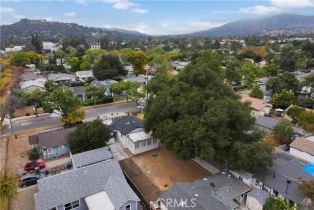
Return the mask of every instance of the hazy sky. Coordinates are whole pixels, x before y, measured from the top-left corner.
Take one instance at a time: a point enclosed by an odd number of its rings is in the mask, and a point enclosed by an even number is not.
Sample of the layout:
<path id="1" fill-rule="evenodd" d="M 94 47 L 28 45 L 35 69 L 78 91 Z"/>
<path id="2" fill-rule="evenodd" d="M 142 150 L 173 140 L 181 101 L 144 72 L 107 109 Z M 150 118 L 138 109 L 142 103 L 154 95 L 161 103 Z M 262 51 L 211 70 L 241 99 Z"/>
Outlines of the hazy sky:
<path id="1" fill-rule="evenodd" d="M 255 18 L 272 15 L 285 12 L 312 15 L 314 15 L 314 0 L 219 0 L 200 0 L 196 1 L 190 0 L 143 0 L 139 1 L 131 0 L 1 0 L 1 5 L 0 9 L 1 15 L 0 24 L 8 24 L 16 22 L 22 18 L 54 20 L 52 21 L 73 22 L 87 26 L 108 27 L 117 27 L 141 32 L 149 34 L 177 34 L 188 33 L 208 29 L 232 21 L 245 18 Z"/>

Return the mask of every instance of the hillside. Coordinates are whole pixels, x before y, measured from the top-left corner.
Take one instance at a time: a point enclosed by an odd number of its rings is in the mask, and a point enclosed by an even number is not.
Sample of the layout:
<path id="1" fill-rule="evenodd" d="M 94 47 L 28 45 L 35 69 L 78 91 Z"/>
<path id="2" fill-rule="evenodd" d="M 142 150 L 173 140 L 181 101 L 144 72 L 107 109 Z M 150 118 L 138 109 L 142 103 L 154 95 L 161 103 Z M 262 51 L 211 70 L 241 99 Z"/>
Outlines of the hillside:
<path id="1" fill-rule="evenodd" d="M 249 35 L 282 34 L 299 34 L 314 33 L 314 16 L 310 16 L 290 14 L 283 14 L 279 15 L 258 19 L 242 20 L 228 23 L 218 27 L 207 30 L 194 33 L 188 35 L 197 36 L 212 36 L 216 37 L 223 36 L 245 36 Z"/>
<path id="2" fill-rule="evenodd" d="M 101 28 L 89 27 L 83 26 L 73 23 L 67 23 L 51 21 L 41 20 L 36 20 L 22 19 L 18 22 L 14 23 L 10 25 L 2 25 L 0 29 L 1 33 L 1 42 L 4 42 L 10 37 L 16 38 L 20 40 L 30 39 L 31 35 L 36 33 L 44 39 L 52 39 L 57 40 L 61 38 L 72 37 L 80 38 L 83 37 L 89 39 L 93 39 L 93 37 L 97 37 L 104 36 L 111 40 L 122 39 L 129 39 L 142 37 L 147 35 L 132 31 Z"/>

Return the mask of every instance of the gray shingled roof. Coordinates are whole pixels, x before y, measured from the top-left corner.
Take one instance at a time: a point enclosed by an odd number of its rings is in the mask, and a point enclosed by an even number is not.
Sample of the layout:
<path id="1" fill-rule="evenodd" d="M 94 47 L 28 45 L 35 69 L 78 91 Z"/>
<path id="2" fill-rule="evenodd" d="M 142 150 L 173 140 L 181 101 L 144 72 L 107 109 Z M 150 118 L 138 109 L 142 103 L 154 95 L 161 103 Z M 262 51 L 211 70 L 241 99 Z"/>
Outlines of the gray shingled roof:
<path id="1" fill-rule="evenodd" d="M 259 203 L 263 205 L 266 201 L 269 196 L 266 191 L 264 191 L 259 189 L 255 189 L 253 190 L 246 195 L 254 198 L 258 201 L 259 201 Z"/>
<path id="2" fill-rule="evenodd" d="M 78 168 L 101 162 L 110 159 L 112 159 L 112 154 L 108 149 L 108 147 L 104 147 L 100 148 L 84 152 L 72 155 L 72 160 L 73 166 L 74 168 Z"/>
<path id="3" fill-rule="evenodd" d="M 298 160 L 287 154 L 280 152 L 276 152 L 276 158 L 272 167 L 266 169 L 258 173 L 255 173 L 254 176 L 257 180 L 261 180 L 265 185 L 274 189 L 287 198 L 298 204 L 304 199 L 304 195 L 299 191 L 298 183 L 303 180 L 312 180 L 314 177 L 304 171 L 303 168 L 305 163 Z M 286 182 L 289 180 L 290 184 Z M 287 184 L 288 184 L 288 191 L 287 188 Z"/>
<path id="4" fill-rule="evenodd" d="M 31 136 L 28 137 L 29 141 L 29 144 L 32 145 L 38 144 L 41 147 L 50 148 L 65 145 L 67 144 L 67 136 L 76 129 L 75 128 L 75 127 L 72 128 L 55 130 L 53 131 L 43 132 L 45 133 L 39 133 L 35 135 Z"/>
<path id="5" fill-rule="evenodd" d="M 268 117 L 262 116 L 258 116 L 255 121 L 255 125 L 256 124 L 263 127 L 267 128 L 271 130 L 279 123 L 279 121 L 275 119 Z"/>
<path id="6" fill-rule="evenodd" d="M 124 117 L 115 118 L 112 120 L 112 124 L 108 126 L 111 130 L 118 130 L 121 134 L 125 135 L 134 130 L 137 128 L 142 128 L 144 127 L 143 122 L 139 120 L 139 119 L 132 116 L 122 116 Z"/>
<path id="7" fill-rule="evenodd" d="M 70 202 L 104 191 L 109 182 L 111 187 L 106 192 L 110 198 L 114 196 L 119 196 L 119 202 L 126 203 L 130 198 L 139 201 L 139 199 L 130 188 L 126 181 L 125 182 L 119 181 L 119 188 L 110 183 L 116 179 L 109 181 L 113 176 L 121 179 L 125 179 L 117 160 L 111 159 L 106 161 L 88 166 L 45 178 L 38 181 L 38 193 L 35 194 L 35 202 L 37 210 L 47 210 L 60 205 L 63 205 Z M 113 201 L 116 209 L 119 209 L 117 202 Z M 122 188 L 124 192 L 120 192 Z"/>
<path id="8" fill-rule="evenodd" d="M 71 88 L 75 95 L 79 96 L 80 95 L 84 95 L 85 93 L 86 88 L 83 86 L 79 86 L 75 87 L 71 87 Z"/>
<path id="9" fill-rule="evenodd" d="M 179 183 L 175 185 L 166 192 L 161 195 L 162 199 L 172 198 L 178 201 L 181 199 L 187 200 L 189 205 L 191 205 L 191 198 L 195 199 L 196 207 L 192 208 L 183 208 L 186 209 L 192 209 L 205 210 L 210 208 L 210 210 L 227 210 L 235 208 L 239 205 L 233 201 L 235 198 L 249 191 L 249 188 L 247 187 L 240 181 L 231 176 L 229 178 L 227 174 L 220 173 L 211 176 L 191 183 Z M 182 209 L 182 207 L 168 207 L 169 210 Z"/>

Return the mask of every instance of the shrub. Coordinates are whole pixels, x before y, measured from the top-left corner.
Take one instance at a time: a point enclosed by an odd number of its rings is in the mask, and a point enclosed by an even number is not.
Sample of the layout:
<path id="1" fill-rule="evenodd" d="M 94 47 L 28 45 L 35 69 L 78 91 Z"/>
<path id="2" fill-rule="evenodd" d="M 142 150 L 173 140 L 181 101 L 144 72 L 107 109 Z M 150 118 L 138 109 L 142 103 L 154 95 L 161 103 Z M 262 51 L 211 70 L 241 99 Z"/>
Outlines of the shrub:
<path id="1" fill-rule="evenodd" d="M 102 98 L 97 98 L 95 101 L 96 106 L 98 104 L 102 104 L 109 103 L 113 102 L 113 97 L 111 96 L 105 96 Z M 94 100 L 86 100 L 84 101 L 83 101 L 80 103 L 84 106 L 90 106 L 94 105 Z"/>
<path id="2" fill-rule="evenodd" d="M 29 160 L 34 161 L 38 160 L 40 157 L 40 152 L 38 147 L 34 147 L 27 152 Z"/>

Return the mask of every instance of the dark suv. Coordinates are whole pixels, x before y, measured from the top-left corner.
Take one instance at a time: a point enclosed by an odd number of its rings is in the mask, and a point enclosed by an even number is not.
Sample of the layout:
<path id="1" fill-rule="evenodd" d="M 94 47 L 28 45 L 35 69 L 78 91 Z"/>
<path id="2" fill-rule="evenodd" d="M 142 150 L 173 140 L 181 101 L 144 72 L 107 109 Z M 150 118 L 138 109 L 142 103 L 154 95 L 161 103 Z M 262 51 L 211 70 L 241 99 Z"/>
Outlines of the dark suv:
<path id="1" fill-rule="evenodd" d="M 26 174 L 21 177 L 20 182 L 20 187 L 24 187 L 37 184 L 37 180 L 41 179 L 42 178 L 40 174 L 32 173 L 28 174 Z"/>

